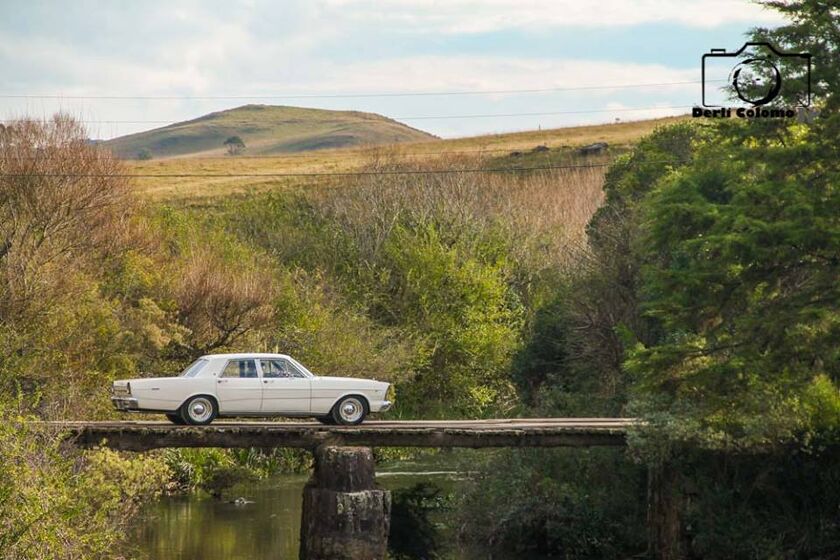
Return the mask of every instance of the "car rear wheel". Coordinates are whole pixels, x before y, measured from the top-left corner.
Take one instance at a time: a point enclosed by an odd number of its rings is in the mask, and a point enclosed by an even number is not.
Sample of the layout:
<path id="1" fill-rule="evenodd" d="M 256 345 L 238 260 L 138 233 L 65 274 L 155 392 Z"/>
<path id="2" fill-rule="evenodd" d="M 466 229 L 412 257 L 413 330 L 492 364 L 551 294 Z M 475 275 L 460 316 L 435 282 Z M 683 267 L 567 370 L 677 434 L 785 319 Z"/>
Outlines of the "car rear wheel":
<path id="1" fill-rule="evenodd" d="M 332 411 L 332 417 L 335 423 L 343 425 L 353 425 L 360 424 L 364 419 L 367 413 L 367 404 L 364 398 L 357 396 L 348 396 L 341 399 L 334 407 Z"/>
<path id="2" fill-rule="evenodd" d="M 322 416 L 316 417 L 316 420 L 321 423 L 327 425 L 333 425 L 336 423 L 335 422 L 331 415 L 325 415 L 327 416 Z"/>
<path id="3" fill-rule="evenodd" d="M 178 425 L 182 425 L 186 424 L 186 423 L 180 415 L 179 413 L 173 413 L 171 414 L 167 414 L 165 415 L 168 420 L 174 424 Z"/>
<path id="4" fill-rule="evenodd" d="M 181 410 L 181 417 L 186 424 L 193 425 L 206 425 L 211 423 L 217 414 L 217 410 L 214 398 L 206 396 L 200 395 L 191 398 L 182 405 Z"/>

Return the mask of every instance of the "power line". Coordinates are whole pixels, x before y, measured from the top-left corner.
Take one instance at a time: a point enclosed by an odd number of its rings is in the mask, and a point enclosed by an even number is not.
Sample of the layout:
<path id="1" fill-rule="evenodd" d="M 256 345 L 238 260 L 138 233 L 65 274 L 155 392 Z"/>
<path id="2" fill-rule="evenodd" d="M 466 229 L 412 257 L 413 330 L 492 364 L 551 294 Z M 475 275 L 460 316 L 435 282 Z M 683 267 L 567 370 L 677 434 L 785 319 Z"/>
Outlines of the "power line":
<path id="1" fill-rule="evenodd" d="M 270 100 L 293 99 L 330 99 L 353 98 L 410 97 L 513 94 L 549 93 L 554 92 L 637 88 L 700 84 L 702 81 L 679 81 L 673 82 L 645 83 L 546 88 L 457 91 L 419 92 L 403 92 L 320 94 L 258 95 L 192 95 L 177 96 L 173 95 L 72 95 L 50 94 L 0 94 L 0 98 L 9 99 L 42 99 L 65 100 Z M 725 81 L 723 80 L 706 80 L 710 81 Z"/>
<path id="2" fill-rule="evenodd" d="M 503 113 L 456 115 L 424 116 L 387 117 L 392 119 L 401 121 L 414 120 L 459 119 L 504 117 L 537 116 L 574 114 L 625 112 L 670 109 L 686 109 L 686 105 L 678 106 L 663 106 L 607 109 L 597 109 L 562 111 L 511 113 Z M 76 121 L 85 124 L 159 124 L 172 125 L 189 123 L 199 119 L 190 119 L 192 120 L 175 122 L 159 120 L 84 120 Z M 18 119 L 2 119 L 0 122 L 14 123 Z"/>

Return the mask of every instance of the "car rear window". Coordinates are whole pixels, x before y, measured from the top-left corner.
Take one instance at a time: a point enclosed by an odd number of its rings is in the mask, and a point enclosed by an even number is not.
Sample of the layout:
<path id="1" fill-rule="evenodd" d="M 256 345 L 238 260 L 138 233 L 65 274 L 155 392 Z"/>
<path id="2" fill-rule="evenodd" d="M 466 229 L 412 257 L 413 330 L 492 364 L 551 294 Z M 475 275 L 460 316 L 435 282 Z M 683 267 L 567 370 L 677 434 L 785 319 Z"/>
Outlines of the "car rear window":
<path id="1" fill-rule="evenodd" d="M 185 369 L 180 375 L 182 377 L 195 377 L 203 368 L 209 361 L 205 359 L 198 359 Z"/>

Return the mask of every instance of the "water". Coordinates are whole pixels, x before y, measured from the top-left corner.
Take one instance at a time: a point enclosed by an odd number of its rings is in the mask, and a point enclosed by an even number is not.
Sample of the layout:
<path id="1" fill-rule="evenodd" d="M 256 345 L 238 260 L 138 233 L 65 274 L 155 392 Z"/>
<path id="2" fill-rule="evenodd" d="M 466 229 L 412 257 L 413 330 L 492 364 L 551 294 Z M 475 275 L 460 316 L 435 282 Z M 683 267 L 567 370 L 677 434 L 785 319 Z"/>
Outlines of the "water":
<path id="1" fill-rule="evenodd" d="M 298 554 L 302 491 L 309 474 L 276 476 L 270 479 L 238 486 L 230 495 L 234 498 L 240 496 L 254 502 L 241 505 L 196 494 L 163 498 L 148 508 L 134 537 L 135 557 L 147 560 L 228 560 L 298 559 Z M 410 487 L 420 482 L 428 482 L 446 492 L 454 491 L 465 476 L 440 465 L 407 464 L 403 463 L 378 469 L 377 482 L 391 491 Z M 446 557 L 458 558 L 477 557 L 467 551 L 450 550 Z M 445 529 L 441 535 L 448 539 Z"/>
<path id="2" fill-rule="evenodd" d="M 198 494 L 163 498 L 147 510 L 135 540 L 140 558 L 151 560 L 249 560 L 297 558 L 299 538 L 302 490 L 308 475 L 282 476 L 239 487 L 237 493 L 254 502 L 243 505 L 217 500 Z"/>

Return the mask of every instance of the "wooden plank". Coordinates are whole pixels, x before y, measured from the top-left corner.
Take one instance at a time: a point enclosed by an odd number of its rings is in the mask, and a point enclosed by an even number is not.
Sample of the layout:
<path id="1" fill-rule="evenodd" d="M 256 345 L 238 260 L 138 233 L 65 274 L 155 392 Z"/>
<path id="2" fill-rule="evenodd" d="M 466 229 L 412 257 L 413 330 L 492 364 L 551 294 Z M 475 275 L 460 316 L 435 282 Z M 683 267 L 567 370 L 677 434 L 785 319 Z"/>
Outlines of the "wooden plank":
<path id="1" fill-rule="evenodd" d="M 208 426 L 179 426 L 158 422 L 57 422 L 48 424 L 65 433 L 69 440 L 81 447 L 103 446 L 123 450 L 140 451 L 165 447 L 214 447 L 237 448 L 257 447 L 266 448 L 281 447 L 314 448 L 320 445 L 387 447 L 457 447 L 480 448 L 503 447 L 577 447 L 626 445 L 626 430 L 637 422 L 632 419 L 513 419 L 470 421 L 389 421 L 367 422 L 359 426 L 326 426 L 311 422 L 218 422 Z"/>

